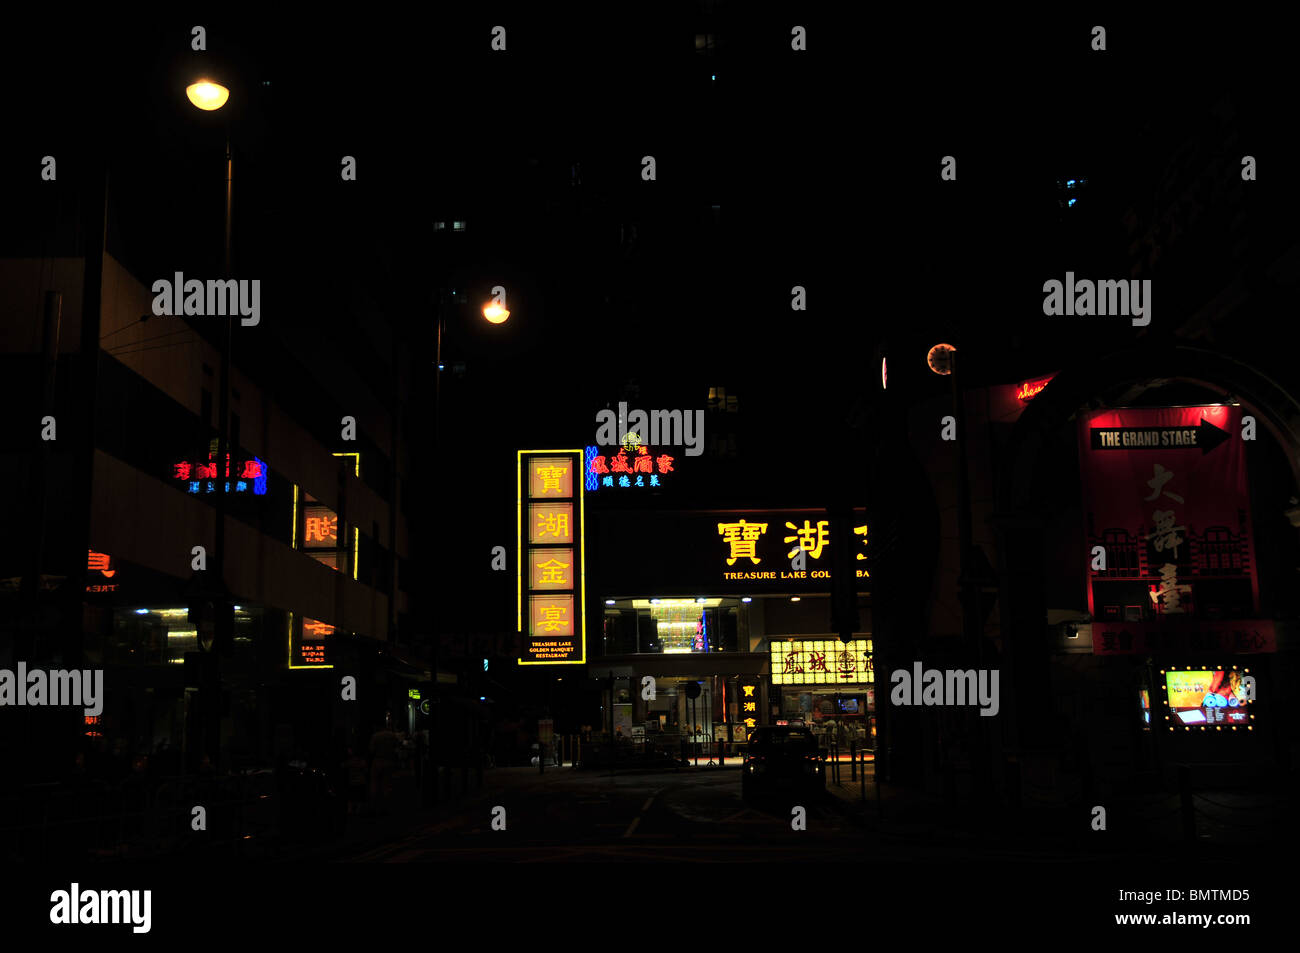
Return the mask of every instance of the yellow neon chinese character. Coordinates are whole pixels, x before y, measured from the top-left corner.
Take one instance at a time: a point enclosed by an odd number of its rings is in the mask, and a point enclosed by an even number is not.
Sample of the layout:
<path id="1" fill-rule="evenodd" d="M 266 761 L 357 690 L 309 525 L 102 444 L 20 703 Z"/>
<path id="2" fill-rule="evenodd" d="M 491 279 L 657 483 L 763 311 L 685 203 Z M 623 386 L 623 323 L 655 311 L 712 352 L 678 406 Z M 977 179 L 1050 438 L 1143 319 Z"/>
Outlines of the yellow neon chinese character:
<path id="1" fill-rule="evenodd" d="M 754 691 L 756 686 L 749 685 L 742 686 L 744 693 L 745 697 L 753 697 Z"/>
<path id="2" fill-rule="evenodd" d="M 548 533 L 558 538 L 569 538 L 568 514 L 556 514 L 552 512 L 547 512 L 539 515 L 538 536 L 543 536 Z"/>
<path id="3" fill-rule="evenodd" d="M 560 480 L 568 471 L 568 467 L 539 467 L 536 472 L 542 479 L 543 482 L 542 493 L 553 489 L 559 492 L 560 488 Z"/>
<path id="4" fill-rule="evenodd" d="M 756 712 L 756 702 L 745 702 L 743 710 L 748 712 L 752 711 Z"/>
<path id="5" fill-rule="evenodd" d="M 742 518 L 738 523 L 718 523 L 718 530 L 730 547 L 730 557 L 726 561 L 728 565 L 732 565 L 740 558 L 750 558 L 753 564 L 759 564 L 760 560 L 755 553 L 756 542 L 760 535 L 766 531 L 768 523 L 748 523 Z"/>
<path id="6" fill-rule="evenodd" d="M 802 529 L 789 522 L 785 524 L 788 529 L 795 531 L 795 535 L 784 538 L 784 542 L 792 542 L 798 539 L 799 544 L 786 555 L 793 558 L 801 549 L 806 551 L 815 559 L 819 558 L 823 547 L 828 542 L 829 520 L 818 521 L 815 530 L 810 521 L 806 520 Z"/>
<path id="7" fill-rule="evenodd" d="M 553 558 L 546 562 L 536 564 L 539 569 L 544 570 L 538 580 L 538 584 L 553 583 L 563 584 L 568 581 L 562 570 L 567 569 L 570 564 L 561 562 Z"/>
<path id="8" fill-rule="evenodd" d="M 542 606 L 541 611 L 542 617 L 542 630 L 551 632 L 563 629 L 567 621 L 563 617 L 567 610 L 564 606 Z"/>
<path id="9" fill-rule="evenodd" d="M 751 729 L 755 727 L 756 723 L 756 719 L 752 717 L 744 718 L 744 722 L 747 727 Z"/>
<path id="10" fill-rule="evenodd" d="M 863 545 L 866 546 L 867 542 L 866 538 L 868 530 L 867 524 L 853 529 L 854 534 L 864 536 Z M 860 552 L 856 557 L 857 560 L 865 560 L 866 556 Z"/>

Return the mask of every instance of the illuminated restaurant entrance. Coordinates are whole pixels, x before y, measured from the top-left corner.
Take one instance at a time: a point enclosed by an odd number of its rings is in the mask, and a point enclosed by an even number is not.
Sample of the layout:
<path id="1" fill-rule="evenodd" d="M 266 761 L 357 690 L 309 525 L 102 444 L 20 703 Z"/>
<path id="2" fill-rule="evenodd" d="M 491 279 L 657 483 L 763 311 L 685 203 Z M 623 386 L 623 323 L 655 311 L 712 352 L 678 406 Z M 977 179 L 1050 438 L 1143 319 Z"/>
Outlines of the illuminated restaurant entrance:
<path id="1" fill-rule="evenodd" d="M 826 510 L 656 510 L 652 519 L 639 512 L 592 510 L 597 547 L 590 593 L 593 612 L 603 610 L 599 640 L 594 640 L 588 674 L 600 683 L 603 720 L 601 735 L 615 743 L 680 755 L 682 744 L 701 743 L 703 753 L 716 755 L 722 746 L 737 754 L 757 726 L 801 721 L 830 745 L 869 745 L 874 733 L 874 676 L 871 657 L 865 512 L 858 509 L 836 534 Z M 833 606 L 834 579 L 842 573 L 856 588 L 850 608 Z M 846 619 L 847 644 L 830 631 L 834 618 Z"/>

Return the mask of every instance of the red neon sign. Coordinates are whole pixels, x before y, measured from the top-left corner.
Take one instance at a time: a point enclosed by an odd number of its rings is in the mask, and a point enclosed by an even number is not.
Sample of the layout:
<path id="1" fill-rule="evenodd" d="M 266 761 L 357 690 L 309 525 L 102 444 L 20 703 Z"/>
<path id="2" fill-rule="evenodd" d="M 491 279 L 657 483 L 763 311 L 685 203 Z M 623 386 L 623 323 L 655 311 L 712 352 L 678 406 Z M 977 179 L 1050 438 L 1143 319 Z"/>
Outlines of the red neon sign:
<path id="1" fill-rule="evenodd" d="M 1020 384 L 1017 389 L 1016 394 L 1017 399 L 1023 402 L 1027 402 L 1032 399 L 1045 388 L 1055 375 L 1051 375 L 1041 379 L 1027 381 Z"/>

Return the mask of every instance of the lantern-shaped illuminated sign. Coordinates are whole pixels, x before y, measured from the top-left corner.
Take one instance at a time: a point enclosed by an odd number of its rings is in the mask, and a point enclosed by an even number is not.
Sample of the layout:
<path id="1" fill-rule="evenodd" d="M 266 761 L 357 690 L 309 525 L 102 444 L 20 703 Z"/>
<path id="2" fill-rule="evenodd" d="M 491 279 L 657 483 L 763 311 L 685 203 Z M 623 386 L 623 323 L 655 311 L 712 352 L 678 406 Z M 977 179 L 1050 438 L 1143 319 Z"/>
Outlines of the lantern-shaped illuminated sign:
<path id="1" fill-rule="evenodd" d="M 517 511 L 518 515 L 518 626 L 523 644 L 519 664 L 585 664 L 584 505 L 586 455 L 583 450 L 519 451 Z"/>

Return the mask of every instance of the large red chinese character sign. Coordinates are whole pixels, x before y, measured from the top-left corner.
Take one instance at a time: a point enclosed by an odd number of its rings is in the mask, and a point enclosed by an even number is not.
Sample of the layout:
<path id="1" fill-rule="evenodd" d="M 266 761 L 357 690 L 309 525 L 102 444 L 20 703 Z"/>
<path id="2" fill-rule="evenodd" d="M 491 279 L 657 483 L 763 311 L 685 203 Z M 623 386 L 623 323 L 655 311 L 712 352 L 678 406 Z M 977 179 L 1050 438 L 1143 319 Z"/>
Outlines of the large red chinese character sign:
<path id="1" fill-rule="evenodd" d="M 1085 506 L 1089 610 L 1093 616 L 1094 654 L 1124 654 L 1209 648 L 1233 651 L 1272 651 L 1271 626 L 1253 625 L 1258 595 L 1240 406 L 1210 405 L 1184 408 L 1113 409 L 1081 415 L 1079 438 Z M 1238 640 L 1228 632 L 1234 628 L 1264 633 L 1258 640 Z"/>

